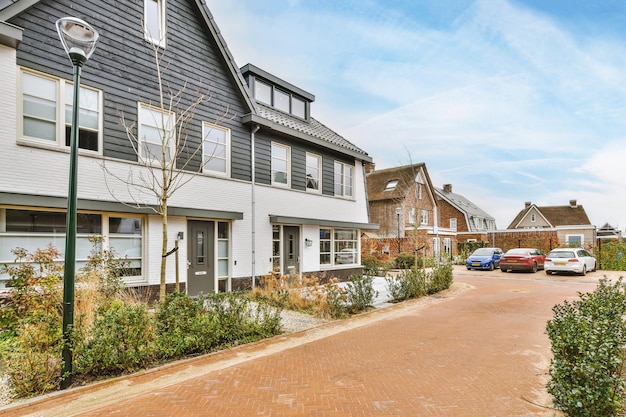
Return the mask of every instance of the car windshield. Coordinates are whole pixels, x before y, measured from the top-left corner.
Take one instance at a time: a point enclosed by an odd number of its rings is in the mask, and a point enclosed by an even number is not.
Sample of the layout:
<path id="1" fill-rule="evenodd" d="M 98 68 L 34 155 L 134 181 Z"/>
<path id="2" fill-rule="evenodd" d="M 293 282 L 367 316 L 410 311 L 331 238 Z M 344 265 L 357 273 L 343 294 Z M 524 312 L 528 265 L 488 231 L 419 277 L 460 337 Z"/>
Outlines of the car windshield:
<path id="1" fill-rule="evenodd" d="M 511 249 L 505 254 L 508 255 L 524 255 L 528 253 L 528 250 L 522 249 Z"/>
<path id="2" fill-rule="evenodd" d="M 574 252 L 572 251 L 560 251 L 556 252 L 551 252 L 549 255 L 550 258 L 574 258 L 575 256 Z"/>
<path id="3" fill-rule="evenodd" d="M 482 256 L 487 256 L 491 255 L 493 250 L 488 248 L 479 248 L 474 251 L 473 255 Z"/>

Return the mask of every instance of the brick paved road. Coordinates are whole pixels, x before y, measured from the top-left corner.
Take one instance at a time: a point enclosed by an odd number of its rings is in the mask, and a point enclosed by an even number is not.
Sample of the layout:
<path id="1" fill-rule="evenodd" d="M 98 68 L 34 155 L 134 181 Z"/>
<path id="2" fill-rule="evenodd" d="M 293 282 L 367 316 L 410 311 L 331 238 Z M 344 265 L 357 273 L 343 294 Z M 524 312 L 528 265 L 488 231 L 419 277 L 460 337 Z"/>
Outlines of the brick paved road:
<path id="1" fill-rule="evenodd" d="M 545 274 L 507 274 L 456 269 L 454 290 L 442 297 L 430 297 L 379 310 L 344 322 L 328 324 L 306 332 L 277 338 L 214 355 L 207 356 L 98 386 L 72 390 L 5 410 L 7 415 L 59 416 L 63 415 L 102 416 L 296 416 L 555 416 L 559 414 L 544 407 L 550 400 L 544 389 L 549 361 L 549 342 L 544 330 L 554 304 L 577 297 L 577 291 L 593 291 L 599 272 L 583 277 L 548 278 Z"/>

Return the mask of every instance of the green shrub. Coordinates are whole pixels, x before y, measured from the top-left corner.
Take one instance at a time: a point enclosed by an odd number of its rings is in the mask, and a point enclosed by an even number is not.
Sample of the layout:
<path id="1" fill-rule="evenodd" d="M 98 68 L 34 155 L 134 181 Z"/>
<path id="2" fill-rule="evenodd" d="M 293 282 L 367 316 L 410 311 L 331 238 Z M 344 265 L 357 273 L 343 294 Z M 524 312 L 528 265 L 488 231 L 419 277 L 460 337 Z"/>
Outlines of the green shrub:
<path id="1" fill-rule="evenodd" d="M 580 299 L 572 302 L 567 301 L 553 308 L 554 318 L 547 323 L 547 333 L 551 342 L 552 359 L 549 373 L 551 378 L 546 388 L 553 397 L 555 407 L 563 411 L 572 417 L 609 417 L 619 415 L 624 403 L 624 388 L 623 371 L 625 355 L 624 350 L 626 342 L 626 324 L 624 318 L 626 311 L 626 303 L 625 286 L 621 280 L 612 285 L 605 277 L 593 293 L 579 294 Z"/>
<path id="2" fill-rule="evenodd" d="M 392 301 L 397 302 L 403 301 L 412 298 L 417 298 L 426 295 L 426 274 L 424 270 L 420 269 L 411 269 L 409 270 L 405 270 L 394 277 L 390 276 L 386 278 L 386 282 L 387 288 L 392 299 Z"/>
<path id="3" fill-rule="evenodd" d="M 412 254 L 404 253 L 400 253 L 395 260 L 396 267 L 400 269 L 409 269 L 415 266 L 415 256 Z"/>
<path id="4" fill-rule="evenodd" d="M 77 343 L 74 353 L 76 373 L 79 373 L 98 377 L 130 372 L 142 369 L 154 361 L 155 347 L 155 336 L 153 315 L 145 304 L 133 305 L 126 305 L 118 299 L 106 309 L 99 311 L 92 327 L 87 330 L 82 343 Z"/>
<path id="5" fill-rule="evenodd" d="M 453 281 L 453 269 L 452 264 L 446 263 L 441 263 L 433 268 L 431 272 L 428 274 L 427 285 L 427 290 L 428 294 L 432 294 L 437 293 L 449 288 Z"/>
<path id="6" fill-rule="evenodd" d="M 346 292 L 338 285 L 336 281 L 332 281 L 324 285 L 324 290 L 326 306 L 325 311 L 331 318 L 338 319 L 343 318 L 347 316 L 346 299 Z"/>
<path id="7" fill-rule="evenodd" d="M 373 305 L 373 301 L 377 297 L 378 293 L 373 287 L 373 277 L 354 274 L 349 277 L 350 280 L 347 285 L 345 290 L 346 292 L 346 299 L 350 312 L 359 312 L 364 310 Z"/>
<path id="8" fill-rule="evenodd" d="M 364 269 L 364 274 L 368 276 L 385 276 L 389 269 L 388 264 L 384 261 L 381 260 L 374 257 L 365 257 L 361 259 L 361 263 Z"/>

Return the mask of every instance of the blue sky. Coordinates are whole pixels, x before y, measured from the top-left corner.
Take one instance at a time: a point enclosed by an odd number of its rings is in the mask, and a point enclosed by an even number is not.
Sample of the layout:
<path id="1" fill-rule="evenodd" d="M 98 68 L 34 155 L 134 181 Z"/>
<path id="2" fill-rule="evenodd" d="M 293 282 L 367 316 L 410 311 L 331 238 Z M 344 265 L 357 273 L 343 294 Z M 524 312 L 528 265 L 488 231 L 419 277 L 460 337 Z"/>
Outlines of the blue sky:
<path id="1" fill-rule="evenodd" d="M 528 200 L 538 205 L 567 205 L 572 198 L 584 206 L 592 223 L 599 227 L 607 222 L 623 230 L 626 225 L 626 25 L 626 2 L 619 0 L 314 0 L 206 0 L 239 67 L 251 63 L 317 96 L 311 115 L 369 153 L 379 169 L 424 161 L 436 188 L 451 183 L 455 192 L 462 194 L 496 218 L 498 228 L 506 228 Z"/>

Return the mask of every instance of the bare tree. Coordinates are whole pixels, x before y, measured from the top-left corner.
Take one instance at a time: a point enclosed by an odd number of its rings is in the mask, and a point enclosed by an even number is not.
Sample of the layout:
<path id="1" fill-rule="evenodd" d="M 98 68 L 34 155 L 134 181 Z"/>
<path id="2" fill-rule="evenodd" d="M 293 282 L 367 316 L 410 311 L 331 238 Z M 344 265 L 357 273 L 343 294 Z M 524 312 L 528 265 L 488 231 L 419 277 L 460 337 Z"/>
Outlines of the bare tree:
<path id="1" fill-rule="evenodd" d="M 152 44 L 155 62 L 159 96 L 158 103 L 149 103 L 155 111 L 145 111 L 152 116 L 150 131 L 151 140 L 147 140 L 145 131 L 140 138 L 137 123 L 128 121 L 122 112 L 119 121 L 125 130 L 130 143 L 137 156 L 138 165 L 129 169 L 127 177 L 107 168 L 103 158 L 102 166 L 105 172 L 105 180 L 110 193 L 121 203 L 134 208 L 149 208 L 161 217 L 162 233 L 162 240 L 159 301 L 164 301 L 166 294 L 166 273 L 168 250 L 168 202 L 174 193 L 190 181 L 202 171 L 205 160 L 196 168 L 194 161 L 212 156 L 211 150 L 203 149 L 204 137 L 199 141 L 190 141 L 186 130 L 194 118 L 198 107 L 211 98 L 209 94 L 198 91 L 189 95 L 187 80 L 177 92 L 163 82 L 163 75 L 167 70 L 167 65 L 163 62 L 164 52 L 157 44 Z M 113 179 L 123 182 L 126 186 L 132 202 L 122 201 L 116 198 L 109 183 Z M 215 119 L 215 125 L 223 122 L 230 114 L 227 106 L 223 113 Z M 182 105 L 189 96 L 193 97 L 190 103 Z"/>

